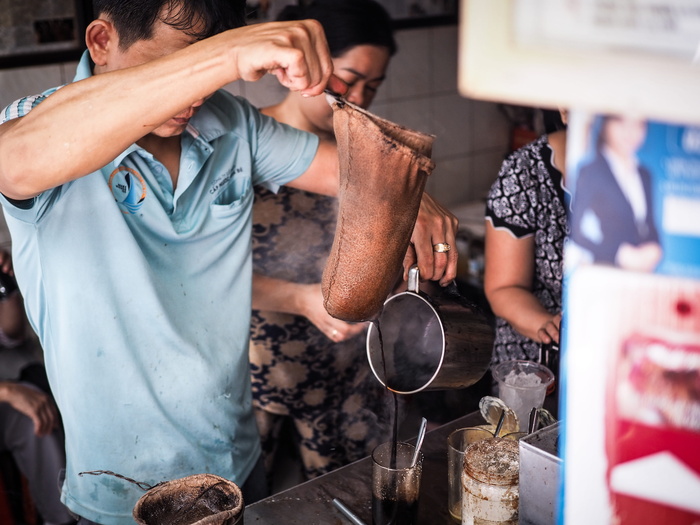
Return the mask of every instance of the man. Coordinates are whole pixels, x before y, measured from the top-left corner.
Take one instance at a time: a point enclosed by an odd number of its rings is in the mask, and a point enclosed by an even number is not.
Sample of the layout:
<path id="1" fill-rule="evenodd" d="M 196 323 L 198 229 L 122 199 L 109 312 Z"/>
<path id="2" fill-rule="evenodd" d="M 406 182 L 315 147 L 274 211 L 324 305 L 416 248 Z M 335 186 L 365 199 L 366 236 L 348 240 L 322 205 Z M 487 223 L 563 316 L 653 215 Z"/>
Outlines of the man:
<path id="1" fill-rule="evenodd" d="M 39 361 L 40 357 L 26 332 L 26 319 L 21 295 L 15 290 L 0 298 L 0 451 L 9 451 L 21 473 L 26 477 L 32 497 L 45 525 L 73 524 L 74 520 L 60 500 L 59 479 L 65 466 L 65 457 L 62 431 L 58 411 L 48 389 L 44 368 Z M 13 273 L 11 257 L 4 249 L 0 249 L 0 270 L 6 290 L 11 289 L 7 284 Z"/>
<path id="2" fill-rule="evenodd" d="M 134 8 L 120 0 L 93 1 L 98 17 L 86 30 L 88 52 L 79 65 L 75 83 L 8 107 L 0 131 L 0 192 L 13 240 L 18 277 L 29 317 L 42 342 L 52 388 L 63 417 L 66 434 L 67 471 L 62 496 L 68 508 L 85 519 L 106 525 L 131 523 L 131 509 L 143 492 L 133 484 L 108 476 L 79 476 L 82 471 L 107 470 L 150 484 L 203 472 L 216 473 L 241 485 L 248 504 L 257 497 L 255 486 L 264 486 L 259 440 L 251 408 L 247 349 L 251 296 L 250 240 L 252 184 L 282 184 L 333 195 L 337 190 L 337 159 L 334 147 L 265 117 L 247 103 L 217 89 L 237 79 L 256 80 L 269 71 L 285 86 L 309 96 L 321 95 L 325 87 L 344 93 L 344 85 L 334 76 L 322 28 L 314 20 L 244 26 L 244 0 L 142 1 Z M 455 277 L 456 257 L 431 252 L 434 242 L 453 243 L 457 221 L 426 195 L 413 238 L 422 274 L 444 282 Z"/>

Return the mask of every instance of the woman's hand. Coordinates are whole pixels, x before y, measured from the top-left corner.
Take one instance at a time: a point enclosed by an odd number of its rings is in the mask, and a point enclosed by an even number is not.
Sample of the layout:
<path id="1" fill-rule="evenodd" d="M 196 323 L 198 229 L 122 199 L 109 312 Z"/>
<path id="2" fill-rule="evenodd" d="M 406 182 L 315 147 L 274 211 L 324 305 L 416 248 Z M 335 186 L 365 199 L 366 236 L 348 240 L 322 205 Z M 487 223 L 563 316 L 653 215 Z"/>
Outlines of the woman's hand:
<path id="1" fill-rule="evenodd" d="M 324 302 L 320 283 L 307 285 L 299 285 L 301 295 L 300 299 L 302 307 L 301 313 L 313 324 L 330 339 L 335 342 L 340 342 L 351 338 L 363 332 L 366 327 L 366 323 L 348 323 L 335 318 L 329 315 L 326 310 L 323 303 Z"/>
<path id="2" fill-rule="evenodd" d="M 559 313 L 546 320 L 546 322 L 538 329 L 537 334 L 539 338 L 539 342 L 544 344 L 559 343 L 560 326 L 562 315 Z"/>
<path id="3" fill-rule="evenodd" d="M 439 281 L 440 286 L 446 286 L 456 277 L 458 253 L 456 247 L 456 237 L 458 226 L 458 219 L 450 212 L 436 201 L 427 193 L 423 193 L 417 218 L 411 238 L 411 243 L 404 259 L 404 280 L 408 280 L 408 272 L 411 266 L 417 263 L 421 279 Z M 434 246 L 438 244 L 444 244 L 449 245 L 449 251 L 443 252 L 436 252 Z"/>
<path id="4" fill-rule="evenodd" d="M 495 228 L 491 222 L 486 220 L 484 291 L 494 314 L 504 319 L 520 334 L 536 342 L 548 344 L 559 339 L 560 314 L 553 314 L 547 311 L 532 292 L 532 282 L 535 270 L 535 243 L 533 237 L 517 238 L 507 231 Z"/>
<path id="5" fill-rule="evenodd" d="M 253 275 L 253 308 L 259 310 L 286 313 L 305 317 L 330 339 L 335 342 L 340 342 L 348 339 L 360 333 L 365 329 L 366 323 L 348 323 L 330 316 L 325 309 L 322 291 L 320 283 L 304 284 L 268 277 L 257 273 Z"/>

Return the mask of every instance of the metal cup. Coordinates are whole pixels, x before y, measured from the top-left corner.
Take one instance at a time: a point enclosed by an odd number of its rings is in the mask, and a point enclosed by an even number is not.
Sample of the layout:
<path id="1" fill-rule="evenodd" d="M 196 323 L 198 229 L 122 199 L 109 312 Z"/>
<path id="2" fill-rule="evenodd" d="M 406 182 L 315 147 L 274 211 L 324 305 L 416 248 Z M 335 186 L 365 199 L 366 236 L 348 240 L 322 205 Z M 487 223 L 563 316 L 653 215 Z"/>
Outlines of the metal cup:
<path id="1" fill-rule="evenodd" d="M 379 317 L 370 325 L 367 336 L 367 354 L 372 371 L 379 381 L 390 390 L 403 394 L 410 394 L 425 390 L 436 390 L 468 387 L 481 379 L 489 367 L 492 354 L 494 331 L 485 314 L 459 294 L 455 282 L 432 297 L 419 290 L 419 269 L 415 266 L 409 270 L 408 290 L 388 298 Z"/>

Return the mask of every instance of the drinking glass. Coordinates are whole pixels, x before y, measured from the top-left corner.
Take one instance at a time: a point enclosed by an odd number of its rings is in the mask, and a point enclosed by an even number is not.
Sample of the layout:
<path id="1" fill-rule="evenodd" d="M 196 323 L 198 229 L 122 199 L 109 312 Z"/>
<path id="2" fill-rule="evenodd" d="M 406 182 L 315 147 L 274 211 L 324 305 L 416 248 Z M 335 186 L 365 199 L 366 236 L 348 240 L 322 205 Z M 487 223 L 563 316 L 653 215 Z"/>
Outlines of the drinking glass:
<path id="1" fill-rule="evenodd" d="M 461 524 L 462 496 L 463 491 L 461 480 L 463 467 L 464 453 L 468 445 L 475 442 L 494 437 L 492 433 L 484 428 L 474 427 L 468 427 L 455 430 L 447 437 L 448 465 L 448 507 L 451 517 Z"/>
<path id="2" fill-rule="evenodd" d="M 554 374 L 545 366 L 532 361 L 519 360 L 501 362 L 493 370 L 493 377 L 498 383 L 499 398 L 504 402 L 506 406 L 515 412 L 518 422 L 520 431 L 527 431 L 529 415 L 533 407 L 542 408 L 548 387 L 554 380 Z"/>
<path id="3" fill-rule="evenodd" d="M 414 445 L 402 442 L 390 442 L 379 444 L 372 453 L 373 466 L 372 475 L 372 505 L 373 525 L 391 525 L 395 524 L 410 525 L 417 524 L 417 514 L 422 468 L 423 455 L 420 451 L 414 465 L 412 462 L 415 451 Z"/>

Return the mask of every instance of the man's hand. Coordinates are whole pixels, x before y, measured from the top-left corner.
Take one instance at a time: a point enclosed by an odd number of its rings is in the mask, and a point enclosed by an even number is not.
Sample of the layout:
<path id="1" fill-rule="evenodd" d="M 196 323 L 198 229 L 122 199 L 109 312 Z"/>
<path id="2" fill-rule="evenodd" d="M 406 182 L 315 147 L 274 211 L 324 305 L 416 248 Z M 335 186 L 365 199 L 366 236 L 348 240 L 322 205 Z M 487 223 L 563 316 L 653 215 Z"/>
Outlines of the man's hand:
<path id="1" fill-rule="evenodd" d="M 347 90 L 346 85 L 336 77 L 332 76 L 333 66 L 324 31 L 320 23 L 314 20 L 300 20 L 296 21 L 256 24 L 235 30 L 235 45 L 236 61 L 239 77 L 247 81 L 255 81 L 267 73 L 274 74 L 282 85 L 305 96 L 313 96 L 320 95 L 326 87 L 335 92 L 342 94 Z"/>
<path id="2" fill-rule="evenodd" d="M 38 436 L 45 436 L 51 433 L 58 425 L 59 417 L 57 409 L 50 397 L 40 390 L 20 383 L 4 382 L 0 384 L 0 401 L 8 402 L 11 406 L 31 419 L 34 424 L 35 434 Z"/>
<path id="3" fill-rule="evenodd" d="M 450 212 L 438 203 L 428 194 L 424 192 L 418 215 L 411 239 L 411 243 L 404 259 L 404 280 L 408 280 L 408 271 L 413 264 L 418 264 L 421 280 L 437 280 L 441 286 L 446 286 L 456 277 L 458 253 L 456 247 L 456 237 L 458 226 L 458 219 Z M 449 251 L 442 253 L 435 252 L 434 248 L 435 244 L 446 244 L 450 246 Z"/>

